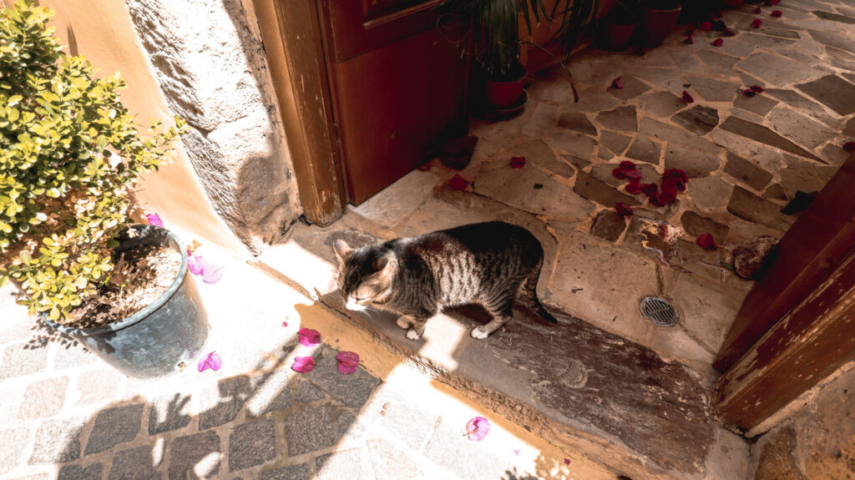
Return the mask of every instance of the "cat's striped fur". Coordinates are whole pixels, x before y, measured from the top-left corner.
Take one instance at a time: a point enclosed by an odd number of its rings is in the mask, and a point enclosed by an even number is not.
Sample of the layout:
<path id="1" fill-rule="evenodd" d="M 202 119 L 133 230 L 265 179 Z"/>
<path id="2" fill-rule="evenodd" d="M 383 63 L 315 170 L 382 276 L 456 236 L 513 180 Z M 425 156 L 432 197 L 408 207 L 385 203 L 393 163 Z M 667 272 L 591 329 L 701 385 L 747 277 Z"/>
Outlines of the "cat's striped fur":
<path id="1" fill-rule="evenodd" d="M 334 241 L 334 249 L 339 260 L 339 287 L 349 308 L 356 309 L 372 306 L 402 314 L 397 325 L 408 329 L 407 337 L 413 339 L 421 338 L 427 321 L 446 307 L 479 302 L 494 318 L 489 324 L 475 328 L 471 335 L 482 340 L 513 318 L 512 306 L 515 299 L 551 323 L 557 323 L 556 319 L 543 308 L 537 296 L 536 287 L 543 263 L 544 251 L 538 240 L 527 229 L 501 222 L 468 225 L 415 237 L 398 239 L 354 250 L 342 240 Z"/>

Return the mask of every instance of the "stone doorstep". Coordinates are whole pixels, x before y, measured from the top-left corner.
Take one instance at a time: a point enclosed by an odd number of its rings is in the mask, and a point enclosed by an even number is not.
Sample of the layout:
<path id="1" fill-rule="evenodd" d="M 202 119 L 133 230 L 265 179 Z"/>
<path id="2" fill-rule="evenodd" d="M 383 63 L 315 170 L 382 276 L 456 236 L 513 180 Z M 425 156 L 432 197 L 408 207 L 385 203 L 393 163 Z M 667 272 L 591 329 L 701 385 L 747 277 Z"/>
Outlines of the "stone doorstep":
<path id="1" fill-rule="evenodd" d="M 346 311 L 331 276 L 336 269 L 330 253 L 313 250 L 327 248 L 327 240 L 319 241 L 321 236 L 342 235 L 346 227 L 330 227 L 315 237 L 309 246 L 303 237 L 300 253 L 294 246 L 282 245 L 283 254 L 263 255 L 255 265 L 269 275 L 310 294 L 325 307 L 372 334 L 379 344 L 419 365 L 424 372 L 453 387 L 462 394 L 569 451 L 578 452 L 635 478 L 659 478 L 703 479 L 703 461 L 715 448 L 716 430 L 705 385 L 693 370 L 677 362 L 667 363 L 653 351 L 566 314 L 555 312 L 561 323 L 557 326 L 547 325 L 523 311 L 516 311 L 516 320 L 485 341 L 473 340 L 468 334 L 476 324 L 471 318 L 487 321 L 486 313 L 473 306 L 441 315 L 429 323 L 424 337 L 418 341 L 408 341 L 390 313 Z M 316 267 L 325 262 L 325 268 L 316 268 L 312 276 L 305 275 L 308 265 L 294 260 L 312 256 L 306 259 Z M 368 243 L 369 234 L 359 240 Z"/>

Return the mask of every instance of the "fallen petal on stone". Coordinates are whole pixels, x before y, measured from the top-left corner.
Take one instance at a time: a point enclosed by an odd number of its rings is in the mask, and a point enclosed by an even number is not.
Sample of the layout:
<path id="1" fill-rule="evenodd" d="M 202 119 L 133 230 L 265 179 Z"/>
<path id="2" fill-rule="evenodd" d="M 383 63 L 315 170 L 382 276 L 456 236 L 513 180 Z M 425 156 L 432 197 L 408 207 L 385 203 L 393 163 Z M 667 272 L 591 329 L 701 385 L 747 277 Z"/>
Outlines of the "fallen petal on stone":
<path id="1" fill-rule="evenodd" d="M 309 356 L 303 357 L 295 357 L 294 362 L 292 366 L 292 370 L 301 373 L 307 373 L 313 370 L 315 363 L 314 357 Z"/>
<path id="2" fill-rule="evenodd" d="M 643 176 L 642 172 L 641 172 L 637 170 L 628 170 L 630 171 L 625 171 L 625 177 L 633 181 L 638 181 L 642 180 Z"/>
<path id="3" fill-rule="evenodd" d="M 686 103 L 693 103 L 694 99 L 691 94 L 689 94 L 685 89 L 682 93 L 682 100 Z"/>
<path id="4" fill-rule="evenodd" d="M 756 29 L 761 27 L 763 22 L 759 19 L 754 19 L 756 20 L 753 20 L 750 26 Z"/>
<path id="5" fill-rule="evenodd" d="M 521 451 L 522 450 L 516 449 L 514 449 L 513 452 L 518 456 L 520 455 Z"/>
<path id="6" fill-rule="evenodd" d="M 282 324 L 283 327 L 288 327 L 288 323 L 287 321 L 283 321 Z"/>
<path id="7" fill-rule="evenodd" d="M 750 91 L 751 90 L 757 93 L 762 93 L 766 90 L 761 86 L 759 85 L 754 85 L 750 87 Z"/>
<path id="8" fill-rule="evenodd" d="M 621 78 L 619 77 L 615 79 L 612 84 L 613 88 L 618 89 L 623 89 L 624 87 L 621 81 Z"/>
<path id="9" fill-rule="evenodd" d="M 466 436 L 473 441 L 482 441 L 487 435 L 489 433 L 491 424 L 486 418 L 478 416 L 471 419 L 466 426 Z"/>
<path id="10" fill-rule="evenodd" d="M 750 89 L 746 89 L 741 93 L 746 97 L 754 97 L 756 94 L 756 92 Z"/>
<path id="11" fill-rule="evenodd" d="M 203 268 L 202 275 L 204 283 L 211 284 L 217 283 L 221 279 L 223 275 L 223 266 L 217 266 L 209 264 Z"/>
<path id="12" fill-rule="evenodd" d="M 707 233 L 701 235 L 697 237 L 696 241 L 699 246 L 706 250 L 713 251 L 717 250 L 718 247 L 715 242 L 711 234 Z"/>
<path id="13" fill-rule="evenodd" d="M 161 219 L 157 213 L 146 214 L 146 218 L 149 224 L 150 225 L 163 228 L 163 223 Z"/>
<path id="14" fill-rule="evenodd" d="M 453 178 L 449 181 L 449 185 L 452 189 L 456 190 L 461 191 L 465 190 L 469 184 L 469 182 L 459 175 L 455 174 Z"/>
<path id="15" fill-rule="evenodd" d="M 659 188 L 657 184 L 653 183 L 649 183 L 647 184 L 643 184 L 641 187 L 641 191 L 649 197 L 657 193 Z"/>
<path id="16" fill-rule="evenodd" d="M 634 170 L 637 168 L 635 163 L 634 162 L 625 160 L 625 161 L 620 162 L 619 166 L 621 170 L 628 171 Z"/>
<path id="17" fill-rule="evenodd" d="M 298 332 L 299 340 L 300 344 L 307 347 L 311 347 L 317 345 L 320 341 L 320 333 L 316 330 L 303 327 Z"/>
<path id="18" fill-rule="evenodd" d="M 777 18 L 782 17 L 783 12 L 779 10 L 776 10 L 771 13 L 771 15 L 772 17 Z"/>
<path id="19" fill-rule="evenodd" d="M 736 35 L 733 31 L 729 29 L 725 29 L 722 33 L 723 36 L 726 37 L 732 37 Z"/>
<path id="20" fill-rule="evenodd" d="M 193 275 L 200 275 L 203 269 L 202 267 L 202 263 L 204 260 L 202 257 L 188 252 L 188 267 L 190 271 Z"/>
<path id="21" fill-rule="evenodd" d="M 700 24 L 698 28 L 703 31 L 711 31 L 713 26 L 712 22 L 708 21 L 705 21 Z"/>
<path id="22" fill-rule="evenodd" d="M 337 368 L 340 373 L 347 375 L 351 374 L 357 371 L 359 363 L 359 355 L 354 352 L 343 351 L 336 356 L 338 364 L 337 363 Z"/>
<path id="23" fill-rule="evenodd" d="M 633 212 L 632 208 L 625 204 L 621 202 L 617 202 L 615 208 L 616 212 L 623 218 L 625 218 L 633 216 Z"/>
<path id="24" fill-rule="evenodd" d="M 711 44 L 712 46 L 719 47 L 723 46 L 724 41 L 723 38 L 718 38 L 711 42 Z"/>
<path id="25" fill-rule="evenodd" d="M 631 181 L 631 182 L 627 184 L 626 189 L 625 187 L 626 192 L 631 194 L 636 195 L 642 192 L 642 185 L 640 182 L 636 181 Z"/>
<path id="26" fill-rule="evenodd" d="M 627 178 L 626 173 L 627 172 L 622 169 L 618 167 L 612 170 L 612 176 L 618 179 L 623 179 Z"/>
<path id="27" fill-rule="evenodd" d="M 762 12 L 761 8 L 759 7 L 757 7 L 752 10 L 753 15 L 754 14 L 761 14 Z"/>
<path id="28" fill-rule="evenodd" d="M 526 164 L 526 158 L 524 157 L 516 156 L 511 158 L 510 165 L 512 168 L 517 169 L 523 168 Z"/>
<path id="29" fill-rule="evenodd" d="M 198 371 L 202 372 L 208 369 L 210 369 L 214 371 L 218 371 L 221 367 L 222 363 L 221 357 L 215 352 L 211 352 L 207 357 L 201 360 L 198 364 Z"/>

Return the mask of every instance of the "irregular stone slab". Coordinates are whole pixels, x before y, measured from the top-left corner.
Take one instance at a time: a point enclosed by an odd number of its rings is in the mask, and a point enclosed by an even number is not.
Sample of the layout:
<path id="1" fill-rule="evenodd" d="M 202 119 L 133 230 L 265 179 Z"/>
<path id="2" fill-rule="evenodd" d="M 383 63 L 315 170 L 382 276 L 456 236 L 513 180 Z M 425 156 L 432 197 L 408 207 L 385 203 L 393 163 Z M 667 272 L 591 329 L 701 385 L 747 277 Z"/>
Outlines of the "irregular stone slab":
<path id="1" fill-rule="evenodd" d="M 556 121 L 558 114 L 559 107 L 548 103 L 539 103 L 534 112 L 525 125 L 522 130 L 522 134 L 535 138 L 539 138 L 548 135 L 556 125 Z"/>
<path id="2" fill-rule="evenodd" d="M 437 417 L 412 404 L 403 393 L 394 390 L 387 385 L 380 388 L 361 414 L 360 420 L 374 425 L 378 425 L 392 433 L 397 440 L 415 450 L 419 449 L 423 441 L 427 439 L 434 427 Z"/>
<path id="3" fill-rule="evenodd" d="M 621 131 L 634 132 L 638 132 L 638 126 L 636 106 L 619 107 L 613 110 L 600 113 L 597 117 L 597 122 L 604 127 L 609 129 Z"/>
<path id="4" fill-rule="evenodd" d="M 561 157 L 562 157 L 579 170 L 583 169 L 591 164 L 591 160 L 584 159 L 574 155 L 562 154 Z"/>
<path id="5" fill-rule="evenodd" d="M 595 220 L 591 230 L 591 234 L 611 242 L 617 241 L 627 226 L 626 220 L 614 211 L 609 209 L 601 211 Z"/>
<path id="6" fill-rule="evenodd" d="M 377 480 L 415 480 L 423 478 L 423 473 L 419 464 L 389 441 L 382 439 L 372 439 L 367 442 L 372 462 L 373 469 L 376 476 Z"/>
<path id="7" fill-rule="evenodd" d="M 688 77 L 687 80 L 695 91 L 705 100 L 711 102 L 732 102 L 738 90 L 740 85 L 736 83 L 716 80 L 700 77 Z"/>
<path id="8" fill-rule="evenodd" d="M 546 139 L 546 143 L 553 148 L 560 150 L 567 153 L 579 156 L 586 159 L 592 159 L 594 148 L 597 142 L 589 136 L 559 130 L 553 133 Z"/>
<path id="9" fill-rule="evenodd" d="M 639 135 L 635 140 L 626 155 L 628 158 L 656 165 L 660 163 L 661 146 L 649 138 L 648 137 Z"/>
<path id="10" fill-rule="evenodd" d="M 668 49 L 673 62 L 679 69 L 682 74 L 691 74 L 702 75 L 707 73 L 706 67 L 704 65 L 697 56 L 695 51 L 689 51 L 686 49 L 681 48 L 679 49 Z"/>
<path id="11" fill-rule="evenodd" d="M 698 105 L 675 115 L 672 119 L 673 122 L 692 132 L 702 136 L 711 131 L 719 124 L 719 116 L 717 110 L 706 106 Z"/>
<path id="12" fill-rule="evenodd" d="M 608 93 L 621 100 L 627 101 L 640 95 L 650 90 L 652 88 L 631 75 L 623 75 L 621 78 L 621 82 L 624 88 L 622 89 L 617 89 L 611 86 L 607 89 Z"/>
<path id="13" fill-rule="evenodd" d="M 855 19 L 847 16 L 825 11 L 816 10 L 812 13 L 821 19 L 828 20 L 852 25 L 855 24 Z"/>
<path id="14" fill-rule="evenodd" d="M 144 404 L 131 405 L 106 409 L 101 411 L 96 418 L 94 426 L 85 449 L 84 455 L 89 455 L 108 450 L 121 443 L 130 442 L 135 438 L 141 427 L 142 415 L 144 408 Z"/>
<path id="15" fill-rule="evenodd" d="M 204 430 L 226 424 L 234 420 L 243 407 L 250 394 L 249 378 L 244 375 L 220 380 L 216 386 L 209 387 L 201 394 L 200 402 L 199 429 Z"/>
<path id="16" fill-rule="evenodd" d="M 333 446 L 337 440 L 337 431 L 331 410 L 328 404 L 317 408 L 303 411 L 289 415 L 285 421 L 285 431 L 288 447 L 288 456 L 291 457 L 316 451 L 320 449 Z"/>
<path id="17" fill-rule="evenodd" d="M 706 211 L 712 212 L 719 211 L 724 209 L 734 186 L 716 176 L 711 176 L 695 179 L 691 181 L 688 187 L 689 192 L 696 206 Z"/>
<path id="18" fill-rule="evenodd" d="M 494 161 L 483 166 L 474 183 L 474 190 L 477 194 L 486 196 L 506 204 L 534 214 L 544 214 L 560 218 L 572 219 L 586 217 L 595 207 L 571 191 L 568 186 L 560 183 L 536 168 L 526 167 L 517 170 L 504 162 Z M 534 185 L 543 185 L 537 190 Z"/>
<path id="19" fill-rule="evenodd" d="M 781 207 L 767 200 L 760 197 L 741 187 L 736 186 L 733 191 L 727 207 L 728 211 L 741 218 L 767 226 L 780 231 L 787 231 L 791 225 L 795 222 L 795 217 L 786 216 L 779 212 Z"/>
<path id="20" fill-rule="evenodd" d="M 735 107 L 763 116 L 767 115 L 774 107 L 778 105 L 778 102 L 761 94 L 753 97 L 747 97 L 744 95 L 738 95 L 734 103 Z"/>
<path id="21" fill-rule="evenodd" d="M 21 426 L 13 428 L 5 428 L 0 431 L 0 475 L 14 470 L 23 465 L 25 457 L 25 450 L 28 446 L 29 440 L 29 431 L 26 427 Z"/>
<path id="22" fill-rule="evenodd" d="M 656 92 L 642 96 L 639 100 L 639 106 L 641 110 L 647 114 L 651 114 L 661 118 L 665 118 L 669 117 L 678 111 L 688 106 L 680 97 L 670 92 Z"/>
<path id="23" fill-rule="evenodd" d="M 757 49 L 756 44 L 750 43 L 742 42 L 734 38 L 727 38 L 722 47 L 716 47 L 719 52 L 737 57 L 744 58 Z"/>
<path id="24" fill-rule="evenodd" d="M 152 451 L 152 447 L 148 446 L 143 446 L 116 453 L 113 458 L 112 465 L 110 469 L 108 480 L 124 480 L 128 479 L 139 480 L 159 480 L 161 477 L 161 473 L 154 469 L 155 464 L 153 460 Z M 101 476 L 96 477 L 100 480 Z"/>
<path id="25" fill-rule="evenodd" d="M 46 366 L 47 362 L 47 350 L 44 348 L 30 348 L 26 342 L 7 346 L 4 352 L 2 363 L 0 366 L 0 380 L 36 373 L 43 370 Z"/>
<path id="26" fill-rule="evenodd" d="M 566 177 L 572 177 L 575 172 L 571 166 L 558 158 L 552 150 L 542 140 L 536 140 L 517 146 L 513 147 L 496 162 L 510 162 L 511 157 L 520 156 L 526 158 L 527 162 L 531 162 L 546 169 L 551 172 Z"/>
<path id="27" fill-rule="evenodd" d="M 597 136 L 597 130 L 584 113 L 576 112 L 563 112 L 558 121 L 558 127 L 579 132 L 588 135 L 593 136 Z"/>
<path id="28" fill-rule="evenodd" d="M 811 149 L 815 148 L 829 140 L 835 137 L 835 133 L 825 127 L 817 122 L 794 111 L 786 108 L 781 108 L 776 110 L 768 117 L 768 124 L 776 131 L 786 137 L 802 145 Z"/>
<path id="29" fill-rule="evenodd" d="M 250 383 L 252 393 L 246 403 L 246 409 L 250 417 L 257 417 L 272 411 L 289 409 L 292 405 L 291 398 L 291 390 L 290 385 L 292 378 L 290 374 L 291 370 L 283 368 L 269 372 L 260 376 L 251 378 Z"/>
<path id="30" fill-rule="evenodd" d="M 670 145 L 665 152 L 665 169 L 679 169 L 684 171 L 689 178 L 693 178 L 705 176 L 718 169 L 721 164 L 721 160 L 718 156 L 709 154 L 678 145 Z"/>
<path id="31" fill-rule="evenodd" d="M 433 192 L 440 179 L 436 173 L 414 170 L 381 191 L 357 207 L 349 206 L 355 212 L 383 226 L 392 227 L 405 219 L 425 201 Z"/>
<path id="32" fill-rule="evenodd" d="M 269 470 L 262 473 L 261 480 L 310 480 L 310 469 L 308 464 L 299 464 L 297 465 L 293 465 L 273 470 Z"/>
<path id="33" fill-rule="evenodd" d="M 229 436 L 229 471 L 235 471 L 259 465 L 276 459 L 276 428 L 274 419 L 269 417 L 264 420 L 239 425 L 233 428 Z"/>
<path id="34" fill-rule="evenodd" d="M 19 414 L 20 418 L 25 420 L 43 418 L 55 415 L 61 412 L 66 396 L 69 381 L 69 377 L 60 377 L 58 378 L 48 379 L 36 382 L 28 386 L 24 394 L 24 399 Z"/>
<path id="35" fill-rule="evenodd" d="M 590 88 L 580 94 L 580 102 L 568 104 L 566 108 L 581 112 L 598 112 L 612 109 L 620 103 L 615 97 L 600 89 L 594 88 Z"/>
<path id="36" fill-rule="evenodd" d="M 817 41 L 827 46 L 837 48 L 844 51 L 851 52 L 855 51 L 855 40 L 835 32 L 829 32 L 817 30 L 809 30 L 810 35 Z"/>
<path id="37" fill-rule="evenodd" d="M 608 131 L 602 131 L 600 137 L 600 144 L 605 146 L 610 150 L 617 155 L 623 155 L 630 143 L 631 137 Z"/>
<path id="38" fill-rule="evenodd" d="M 759 458 L 757 480 L 799 480 L 805 478 L 797 464 L 796 455 L 797 443 L 795 430 L 792 425 L 788 425 L 773 433 L 770 440 L 764 445 Z"/>
<path id="39" fill-rule="evenodd" d="M 823 147 L 822 157 L 830 163 L 834 165 L 842 165 L 852 155 L 845 151 L 841 145 L 832 142 Z"/>
<path id="40" fill-rule="evenodd" d="M 97 463 L 84 467 L 80 465 L 68 465 L 61 468 L 58 475 L 57 480 L 100 480 L 103 476 L 103 464 L 100 463 Z"/>
<path id="41" fill-rule="evenodd" d="M 839 114 L 845 116 L 855 112 L 855 85 L 852 84 L 834 75 L 829 75 L 805 84 L 797 85 L 797 88 Z"/>
<path id="42" fill-rule="evenodd" d="M 697 55 L 712 71 L 725 76 L 734 76 L 733 66 L 741 59 L 729 55 L 725 55 L 711 50 L 701 50 Z"/>
<path id="43" fill-rule="evenodd" d="M 191 408 L 190 407 L 191 397 L 175 393 L 154 398 L 151 403 L 151 409 L 149 413 L 149 418 L 148 431 L 149 435 L 154 435 L 183 428 L 189 425 L 192 419 L 190 415 Z"/>
<path id="44" fill-rule="evenodd" d="M 355 449 L 341 450 L 320 456 L 315 459 L 317 473 L 316 480 L 336 480 L 345 479 L 362 480 L 366 478 L 363 474 L 361 466 L 363 462 L 362 459 L 361 449 L 353 448 Z"/>
<path id="45" fill-rule="evenodd" d="M 623 203 L 630 206 L 640 205 L 637 200 L 619 191 L 605 183 L 582 172 L 579 172 L 574 189 L 579 195 L 609 208 L 614 208 L 617 203 Z"/>
<path id="46" fill-rule="evenodd" d="M 681 144 L 691 148 L 716 154 L 720 152 L 720 148 L 710 141 L 688 132 L 680 128 L 659 122 L 648 117 L 642 120 L 640 128 L 639 134 L 653 138 L 664 142 Z"/>
<path id="47" fill-rule="evenodd" d="M 324 393 L 309 382 L 300 380 L 295 391 L 294 397 L 297 402 L 304 403 L 309 403 L 320 400 L 325 399 Z"/>
<path id="48" fill-rule="evenodd" d="M 379 384 L 379 380 L 360 367 L 355 373 L 348 375 L 342 375 L 338 372 L 336 356 L 339 352 L 333 348 L 327 347 L 323 351 L 320 360 L 316 358 L 317 362 L 314 369 L 305 377 L 310 381 L 349 407 L 358 409 L 367 401 L 375 387 Z"/>
<path id="49" fill-rule="evenodd" d="M 671 296 L 678 310 L 681 314 L 681 323 L 691 334 L 693 338 L 698 338 L 708 350 L 715 352 L 719 350 L 743 302 L 741 297 L 723 289 L 711 281 L 700 279 L 692 275 L 680 275 Z"/>
<path id="50" fill-rule="evenodd" d="M 38 464 L 65 463 L 76 460 L 80 457 L 81 447 L 79 438 L 85 423 L 84 418 L 69 418 L 71 419 L 53 420 L 44 422 L 36 433 L 35 445 L 28 463 L 32 465 Z"/>
<path id="51" fill-rule="evenodd" d="M 725 244 L 729 231 L 729 227 L 709 218 L 701 216 L 691 211 L 687 211 L 682 214 L 681 221 L 682 225 L 686 232 L 693 236 L 699 236 L 708 233 L 712 235 L 717 244 L 722 246 Z"/>
<path id="52" fill-rule="evenodd" d="M 170 450 L 170 459 L 168 474 L 170 480 L 182 480 L 188 478 L 211 478 L 219 472 L 222 456 L 220 448 L 220 438 L 213 430 L 200 433 L 176 438 L 172 443 Z"/>
<path id="53" fill-rule="evenodd" d="M 781 185 L 782 184 L 773 184 L 764 192 L 763 197 L 772 200 L 776 200 L 780 201 L 785 202 L 789 201 L 790 199 Z"/>
<path id="54" fill-rule="evenodd" d="M 615 155 L 605 147 L 600 147 L 598 150 L 597 154 L 598 158 L 602 159 L 603 160 L 608 161 L 616 157 L 615 156 Z"/>
<path id="55" fill-rule="evenodd" d="M 801 191 L 808 193 L 812 193 L 820 191 L 825 184 L 812 164 L 792 158 L 788 160 L 788 168 L 780 169 L 779 174 L 781 179 L 781 183 L 787 195 L 791 198 L 795 198 L 796 192 Z"/>
<path id="56" fill-rule="evenodd" d="M 652 84 L 674 93 L 680 94 L 683 90 L 683 81 L 679 70 L 671 66 L 663 68 L 661 67 L 644 67 L 632 69 L 633 76 L 643 79 Z"/>
<path id="57" fill-rule="evenodd" d="M 727 163 L 723 171 L 734 178 L 745 183 L 760 192 L 772 179 L 772 174 L 761 168 L 752 162 L 741 157 L 732 152 L 727 151 Z"/>
<path id="58" fill-rule="evenodd" d="M 458 429 L 445 421 L 440 424 L 430 441 L 425 448 L 425 456 L 443 467 L 448 469 L 461 478 L 468 480 L 482 480 L 488 478 L 505 478 L 506 473 L 510 467 L 509 463 L 505 460 L 494 457 L 490 452 L 485 449 L 477 447 L 477 442 L 473 442 L 458 433 Z"/>
<path id="59" fill-rule="evenodd" d="M 771 50 L 775 50 L 795 45 L 799 41 L 796 39 L 792 39 L 761 35 L 748 32 L 741 35 L 740 36 L 741 41 L 747 44 L 763 47 Z"/>
<path id="60" fill-rule="evenodd" d="M 752 140 L 761 143 L 823 163 L 826 163 L 818 157 L 779 135 L 766 127 L 735 117 L 731 116 L 721 125 L 721 129 Z"/>

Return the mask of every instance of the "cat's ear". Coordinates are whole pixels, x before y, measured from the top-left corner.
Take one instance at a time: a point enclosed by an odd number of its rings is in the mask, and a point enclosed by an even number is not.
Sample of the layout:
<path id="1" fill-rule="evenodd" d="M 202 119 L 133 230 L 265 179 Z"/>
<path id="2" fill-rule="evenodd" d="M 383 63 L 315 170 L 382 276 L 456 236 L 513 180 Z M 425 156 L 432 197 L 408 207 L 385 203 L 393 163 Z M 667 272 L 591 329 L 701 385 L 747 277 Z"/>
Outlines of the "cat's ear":
<path id="1" fill-rule="evenodd" d="M 386 255 L 382 255 L 375 258 L 372 262 L 372 268 L 373 272 L 378 272 L 382 270 L 387 266 L 388 262 L 388 258 Z"/>
<path id="2" fill-rule="evenodd" d="M 341 239 L 337 239 L 333 244 L 333 249 L 337 257 L 340 262 L 344 263 L 350 259 L 353 255 L 354 249 L 349 246 L 345 240 Z"/>

